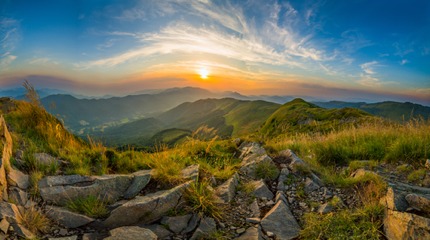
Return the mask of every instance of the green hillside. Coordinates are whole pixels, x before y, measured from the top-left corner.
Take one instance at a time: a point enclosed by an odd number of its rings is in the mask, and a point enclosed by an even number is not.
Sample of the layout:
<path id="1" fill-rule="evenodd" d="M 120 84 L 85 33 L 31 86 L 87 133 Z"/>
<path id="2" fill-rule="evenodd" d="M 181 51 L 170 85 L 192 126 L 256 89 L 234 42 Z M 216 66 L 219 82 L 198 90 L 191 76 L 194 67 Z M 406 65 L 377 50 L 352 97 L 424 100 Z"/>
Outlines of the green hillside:
<path id="1" fill-rule="evenodd" d="M 303 99 L 298 98 L 283 105 L 266 120 L 260 131 L 264 136 L 274 136 L 286 133 L 322 132 L 326 132 L 337 129 L 346 125 L 353 123 L 365 121 L 367 118 L 371 118 L 370 114 L 363 111 L 351 108 L 333 109 L 325 109 L 317 106 L 317 105 L 304 101 Z"/>
<path id="2" fill-rule="evenodd" d="M 98 133 L 95 135 L 101 137 L 107 144 L 112 145 L 137 144 L 142 145 L 152 145 L 159 142 L 173 145 L 172 139 L 181 139 L 181 136 L 189 135 L 190 131 L 194 131 L 203 126 L 214 129 L 219 136 L 224 138 L 242 136 L 257 131 L 264 122 L 279 106 L 278 104 L 262 101 L 245 101 L 228 98 L 222 99 L 207 99 L 184 103 L 174 108 L 159 115 L 154 119 L 143 119 L 135 121 L 118 126 L 105 129 L 103 133 Z M 159 134 L 155 134 L 158 130 Z"/>
<path id="3" fill-rule="evenodd" d="M 333 109 L 348 107 L 356 108 L 367 112 L 373 115 L 382 117 L 391 120 L 399 122 L 408 121 L 411 119 L 416 118 L 430 119 L 430 107 L 412 103 L 408 102 L 403 103 L 399 102 L 388 101 L 376 103 L 354 102 L 331 101 L 329 102 L 315 102 L 315 104 L 321 107 Z"/>

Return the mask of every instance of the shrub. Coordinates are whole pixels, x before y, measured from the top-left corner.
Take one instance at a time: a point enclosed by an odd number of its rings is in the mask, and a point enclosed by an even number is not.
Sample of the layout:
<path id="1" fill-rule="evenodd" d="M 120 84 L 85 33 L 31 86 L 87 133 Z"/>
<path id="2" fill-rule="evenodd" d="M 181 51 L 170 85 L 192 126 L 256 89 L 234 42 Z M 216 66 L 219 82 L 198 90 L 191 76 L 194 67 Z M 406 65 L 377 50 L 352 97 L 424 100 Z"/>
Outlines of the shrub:
<path id="1" fill-rule="evenodd" d="M 259 178 L 266 180 L 274 180 L 278 177 L 279 173 L 279 170 L 276 165 L 275 165 L 271 162 L 266 161 L 262 161 L 256 165 L 255 171 L 255 175 L 258 179 Z"/>
<path id="2" fill-rule="evenodd" d="M 30 207 L 30 208 L 25 209 L 21 215 L 22 224 L 29 230 L 34 233 L 41 232 L 41 233 L 45 233 L 49 231 L 50 223 L 49 219 L 42 213 L 34 207 Z"/>
<path id="3" fill-rule="evenodd" d="M 89 196 L 85 198 L 79 198 L 69 201 L 66 205 L 67 208 L 73 211 L 84 214 L 91 217 L 100 218 L 106 217 L 109 213 L 107 209 L 107 203 L 103 201 L 100 201 L 97 197 L 93 196 Z"/>

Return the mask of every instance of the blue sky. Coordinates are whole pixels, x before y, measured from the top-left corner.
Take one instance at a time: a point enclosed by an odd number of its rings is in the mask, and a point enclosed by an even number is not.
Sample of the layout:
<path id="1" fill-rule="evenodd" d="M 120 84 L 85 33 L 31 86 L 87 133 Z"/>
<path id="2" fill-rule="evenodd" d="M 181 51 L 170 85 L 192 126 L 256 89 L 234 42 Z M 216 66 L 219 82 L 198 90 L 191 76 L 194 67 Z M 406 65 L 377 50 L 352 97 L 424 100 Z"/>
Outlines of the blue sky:
<path id="1" fill-rule="evenodd" d="M 149 88 L 165 88 L 179 86 L 197 86 L 217 91 L 232 90 L 247 94 L 306 95 L 330 99 L 355 100 L 359 99 L 411 101 L 430 105 L 430 1 L 422 0 L 402 1 L 398 0 L 358 1 L 305 1 L 243 0 L 239 1 L 191 0 L 136 0 L 132 1 L 110 0 L 85 0 L 39 1 L 1 0 L 0 9 L 0 87 L 4 88 L 19 84 L 27 78 L 37 86 L 59 88 L 90 94 L 122 94 Z M 207 72 L 207 77 L 202 77 L 201 71 Z"/>

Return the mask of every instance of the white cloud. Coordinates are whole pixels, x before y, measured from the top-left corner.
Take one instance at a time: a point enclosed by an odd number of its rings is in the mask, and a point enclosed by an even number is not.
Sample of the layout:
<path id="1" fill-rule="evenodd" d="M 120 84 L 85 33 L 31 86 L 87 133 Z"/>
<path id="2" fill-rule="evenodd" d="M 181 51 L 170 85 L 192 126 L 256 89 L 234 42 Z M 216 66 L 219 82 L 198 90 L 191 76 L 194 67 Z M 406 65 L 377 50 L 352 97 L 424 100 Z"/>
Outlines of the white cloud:
<path id="1" fill-rule="evenodd" d="M 400 65 L 404 65 L 410 62 L 409 61 L 409 60 L 406 59 L 402 59 L 400 63 Z"/>
<path id="2" fill-rule="evenodd" d="M 0 59 L 0 69 L 4 69 L 3 70 L 7 69 L 12 62 L 18 57 L 13 55 L 8 54 L 7 55 L 3 55 Z"/>
<path id="3" fill-rule="evenodd" d="M 360 84 L 364 86 L 370 87 L 381 86 L 382 83 L 381 83 L 379 79 L 370 75 L 365 74 L 361 74 L 360 79 L 358 82 Z"/>

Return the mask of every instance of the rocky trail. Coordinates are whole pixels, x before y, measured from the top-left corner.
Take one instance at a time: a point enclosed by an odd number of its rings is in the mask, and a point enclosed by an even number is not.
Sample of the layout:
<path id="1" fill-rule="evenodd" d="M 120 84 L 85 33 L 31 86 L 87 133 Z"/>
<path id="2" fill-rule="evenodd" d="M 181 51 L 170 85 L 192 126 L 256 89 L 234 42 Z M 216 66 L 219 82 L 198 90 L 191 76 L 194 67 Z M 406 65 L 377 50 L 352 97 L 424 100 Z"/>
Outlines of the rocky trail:
<path id="1" fill-rule="evenodd" d="M 263 147 L 257 143 L 245 142 L 239 145 L 241 165 L 236 174 L 223 183 L 215 184 L 213 190 L 218 197 L 219 204 L 223 206 L 223 218 L 217 219 L 183 210 L 186 203 L 183 195 L 185 190 L 199 178 L 199 165 L 192 165 L 181 171 L 185 182 L 167 189 L 158 189 L 152 177 L 152 170 L 144 170 L 129 174 L 117 174 L 98 176 L 62 175 L 45 177 L 38 182 L 40 198 L 31 198 L 29 193 L 30 181 L 28 176 L 10 164 L 12 149 L 12 140 L 2 117 L 0 123 L 2 131 L 0 135 L 4 144 L 0 168 L 1 201 L 0 206 L 0 239 L 34 238 L 37 234 L 24 227 L 21 216 L 29 208 L 41 209 L 52 221 L 49 231 L 42 238 L 51 240 L 100 239 L 217 239 L 217 232 L 223 233 L 221 239 L 259 240 L 264 239 L 297 239 L 303 226 L 303 214 L 310 212 L 325 214 L 340 209 L 353 208 L 360 204 L 355 190 L 335 188 L 324 184 L 318 176 L 308 169 L 306 163 L 290 150 L 280 151 L 274 159 L 268 155 Z M 383 227 L 385 236 L 389 239 L 430 239 L 430 188 L 413 186 L 390 179 L 385 173 L 381 173 L 389 185 L 387 194 L 381 201 L 386 207 L 386 214 Z M 97 200 L 110 202 L 108 215 L 101 218 L 93 218 L 71 211 L 65 207 L 70 200 L 94 196 Z M 275 166 L 276 173 L 273 179 L 259 179 L 258 172 L 261 166 Z M 37 153 L 34 158 L 41 162 L 62 161 L 44 153 Z M 360 168 L 353 176 L 357 176 L 370 171 Z M 22 155 L 19 150 L 14 157 L 19 164 Z M 377 170 L 371 174 L 380 174 Z"/>

